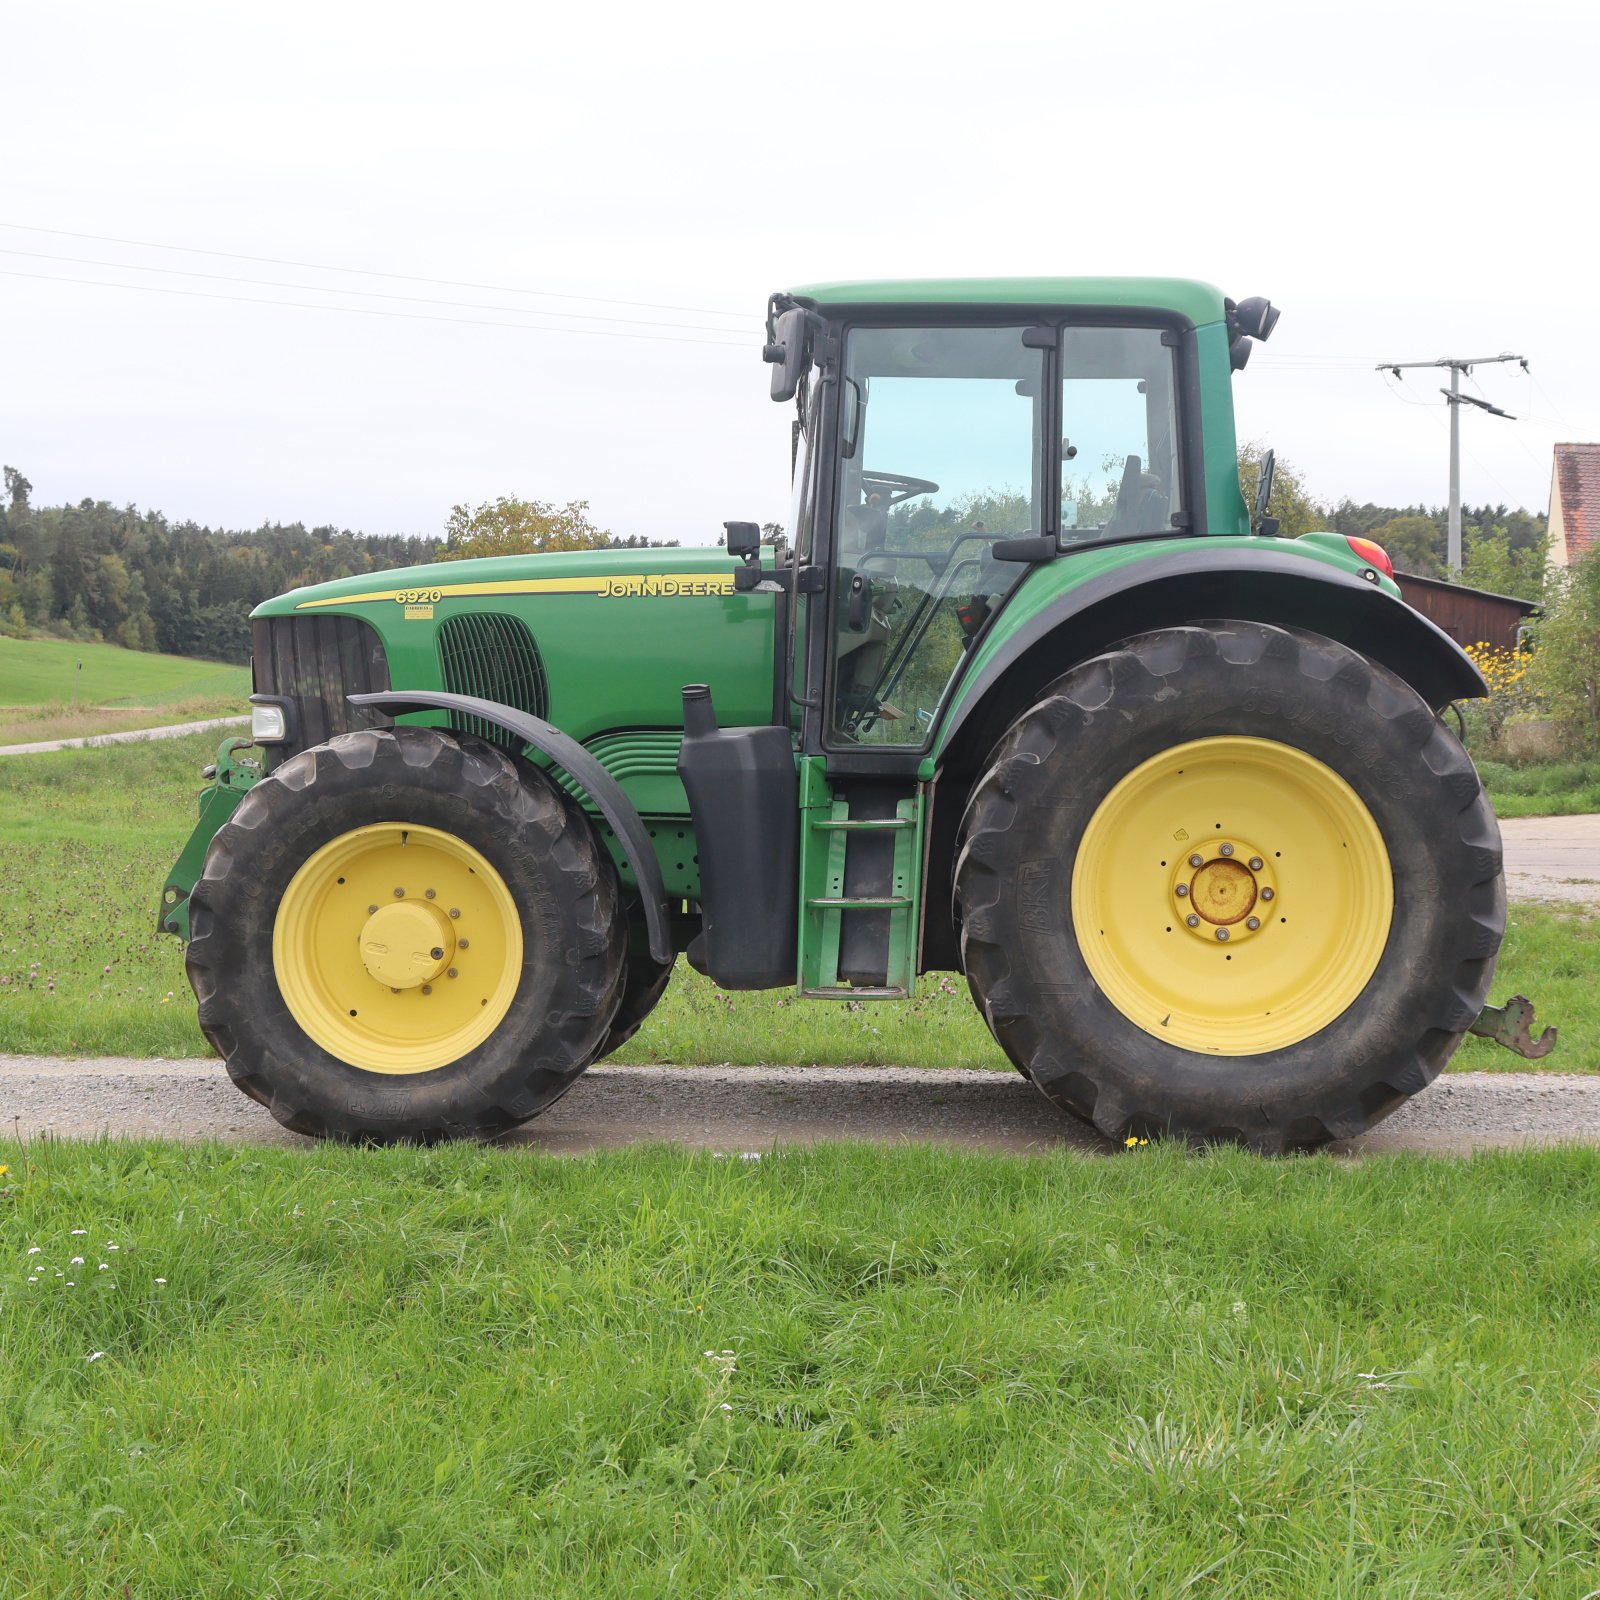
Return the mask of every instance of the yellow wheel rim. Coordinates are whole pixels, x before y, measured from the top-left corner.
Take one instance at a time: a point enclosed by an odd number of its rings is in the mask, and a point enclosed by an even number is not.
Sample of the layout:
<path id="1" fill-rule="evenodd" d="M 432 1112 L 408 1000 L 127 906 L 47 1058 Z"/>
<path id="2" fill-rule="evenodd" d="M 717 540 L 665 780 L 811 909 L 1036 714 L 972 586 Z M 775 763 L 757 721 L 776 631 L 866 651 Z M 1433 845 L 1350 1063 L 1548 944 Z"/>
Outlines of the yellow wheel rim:
<path id="1" fill-rule="evenodd" d="M 355 830 L 330 841 L 302 864 L 283 893 L 272 934 L 275 976 L 287 1007 L 306 1034 L 329 1053 L 351 1065 L 384 1075 L 414 1074 L 446 1066 L 484 1042 L 502 1022 L 517 991 L 523 960 L 523 935 L 517 908 L 502 878 L 484 856 L 459 838 L 433 828 L 385 822 Z"/>
<path id="2" fill-rule="evenodd" d="M 1387 847 L 1366 805 L 1336 772 L 1298 749 L 1271 741 L 1231 736 L 1188 741 L 1144 762 L 1118 782 L 1097 808 L 1080 842 L 1072 879 L 1071 910 L 1078 943 L 1094 980 L 1119 1011 L 1147 1033 L 1183 1049 L 1230 1056 L 1256 1055 L 1296 1044 L 1340 1017 L 1367 986 L 1385 949 L 1393 913 L 1393 883 Z"/>

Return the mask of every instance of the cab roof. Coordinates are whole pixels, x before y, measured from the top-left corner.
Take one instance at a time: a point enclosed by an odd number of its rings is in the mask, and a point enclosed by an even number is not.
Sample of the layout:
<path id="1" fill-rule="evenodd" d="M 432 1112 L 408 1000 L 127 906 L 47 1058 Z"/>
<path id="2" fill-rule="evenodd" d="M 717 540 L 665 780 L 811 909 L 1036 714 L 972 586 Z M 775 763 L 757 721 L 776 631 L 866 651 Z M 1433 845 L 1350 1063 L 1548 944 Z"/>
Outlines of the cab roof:
<path id="1" fill-rule="evenodd" d="M 1075 306 L 1154 309 L 1175 313 L 1197 326 L 1225 320 L 1224 296 L 1215 286 L 1196 280 L 1162 277 L 1017 277 L 1013 278 L 945 278 L 826 282 L 795 287 L 788 292 L 793 299 L 820 309 L 854 307 L 955 305 L 1054 307 Z"/>

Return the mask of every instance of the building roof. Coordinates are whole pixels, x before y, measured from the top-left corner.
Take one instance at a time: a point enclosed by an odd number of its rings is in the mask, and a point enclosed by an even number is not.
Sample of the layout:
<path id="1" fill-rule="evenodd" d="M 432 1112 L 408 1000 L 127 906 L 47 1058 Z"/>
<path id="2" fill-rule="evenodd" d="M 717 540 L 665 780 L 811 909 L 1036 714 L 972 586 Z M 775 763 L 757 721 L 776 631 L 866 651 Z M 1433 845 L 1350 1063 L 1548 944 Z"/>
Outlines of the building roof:
<path id="1" fill-rule="evenodd" d="M 1561 519 L 1569 557 L 1575 558 L 1594 548 L 1600 541 L 1600 443 L 1557 443 L 1554 448 L 1554 478 L 1561 505 Z"/>
<path id="2" fill-rule="evenodd" d="M 1412 585 L 1442 594 L 1450 593 L 1499 603 L 1517 608 L 1525 614 L 1543 611 L 1539 603 L 1514 596 L 1510 596 L 1419 574 L 1397 570 L 1394 575 L 1395 581 L 1403 590 Z"/>
<path id="3" fill-rule="evenodd" d="M 1024 277 L 1018 278 L 926 279 L 833 282 L 807 285 L 789 291 L 799 301 L 826 307 L 851 306 L 976 305 L 1077 306 L 1160 309 L 1177 312 L 1196 325 L 1223 321 L 1225 312 L 1222 293 L 1209 284 L 1189 279 L 1152 277 Z"/>

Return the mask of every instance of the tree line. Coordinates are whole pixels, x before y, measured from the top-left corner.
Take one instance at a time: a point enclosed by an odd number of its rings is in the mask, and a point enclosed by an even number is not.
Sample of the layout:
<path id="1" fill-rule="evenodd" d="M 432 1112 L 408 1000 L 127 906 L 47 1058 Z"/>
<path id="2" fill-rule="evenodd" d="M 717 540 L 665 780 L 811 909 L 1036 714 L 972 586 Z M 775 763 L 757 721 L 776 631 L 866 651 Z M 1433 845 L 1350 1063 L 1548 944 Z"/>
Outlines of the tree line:
<path id="1" fill-rule="evenodd" d="M 21 637 L 41 633 L 87 641 L 102 640 L 135 649 L 244 664 L 250 657 L 249 613 L 261 600 L 300 586 L 443 559 L 521 549 L 638 548 L 660 543 L 637 535 L 621 538 L 593 526 L 581 501 L 559 510 L 541 503 L 503 499 L 471 512 L 457 506 L 443 538 L 411 535 L 366 536 L 337 527 L 273 523 L 248 531 L 216 529 L 189 521 L 171 523 L 163 514 L 86 498 L 75 505 L 35 507 L 29 480 L 7 465 L 0 511 L 0 633 Z"/>

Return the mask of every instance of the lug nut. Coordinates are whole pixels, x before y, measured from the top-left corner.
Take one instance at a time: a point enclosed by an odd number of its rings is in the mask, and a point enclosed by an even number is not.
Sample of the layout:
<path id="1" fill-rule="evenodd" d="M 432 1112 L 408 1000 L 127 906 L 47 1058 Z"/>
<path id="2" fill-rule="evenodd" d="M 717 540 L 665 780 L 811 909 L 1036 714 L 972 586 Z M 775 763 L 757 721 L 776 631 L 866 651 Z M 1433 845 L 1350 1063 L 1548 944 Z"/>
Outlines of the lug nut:
<path id="1" fill-rule="evenodd" d="M 405 894 L 404 888 L 396 887 L 393 892 L 395 898 L 399 899 L 404 898 Z"/>
<path id="2" fill-rule="evenodd" d="M 432 900 L 436 898 L 436 891 L 430 888 L 425 891 L 425 896 L 428 900 Z"/>
<path id="3" fill-rule="evenodd" d="M 1260 871 L 1264 864 L 1262 859 L 1258 856 L 1252 856 L 1248 864 L 1251 871 Z"/>
<path id="4" fill-rule="evenodd" d="M 1230 937 L 1228 928 L 1218 928 L 1215 934 L 1216 940 L 1226 942 Z"/>
<path id="5" fill-rule="evenodd" d="M 1178 884 L 1175 889 L 1176 896 L 1182 898 L 1187 896 L 1189 892 L 1188 886 L 1184 884 Z"/>
<path id="6" fill-rule="evenodd" d="M 374 904 L 368 906 L 368 914 L 371 915 L 375 914 L 378 909 L 378 905 Z"/>
<path id="7" fill-rule="evenodd" d="M 421 987 L 421 993 L 424 995 L 428 995 L 432 993 L 432 988 L 431 984 L 426 984 Z"/>
<path id="8" fill-rule="evenodd" d="M 1275 897 L 1275 890 L 1270 887 L 1264 887 L 1261 891 L 1261 898 L 1265 901 L 1272 901 Z"/>
<path id="9" fill-rule="evenodd" d="M 1223 843 L 1220 847 L 1220 854 L 1225 857 L 1231 857 L 1234 852 L 1234 846 L 1230 843 Z"/>
<path id="10" fill-rule="evenodd" d="M 453 919 L 459 919 L 460 915 L 459 908 L 451 908 L 448 915 Z"/>
<path id="11" fill-rule="evenodd" d="M 458 969 L 453 967 L 449 969 L 447 974 L 448 978 L 453 979 L 458 976 Z"/>
<path id="12" fill-rule="evenodd" d="M 458 941 L 458 948 L 464 950 L 469 947 L 469 939 L 463 938 Z"/>
<path id="13" fill-rule="evenodd" d="M 1185 917 L 1186 925 L 1192 928 L 1197 927 L 1200 919 L 1197 914 L 1191 913 Z"/>
<path id="14" fill-rule="evenodd" d="M 1189 855 L 1188 862 L 1191 867 L 1198 868 L 1203 865 L 1203 858 L 1197 853 Z"/>
<path id="15" fill-rule="evenodd" d="M 1259 929 L 1261 925 L 1259 917 L 1252 916 L 1247 919 L 1246 925 L 1251 931 L 1255 931 Z"/>
<path id="16" fill-rule="evenodd" d="M 441 947 L 433 947 L 430 952 L 432 958 L 436 960 L 443 958 L 444 953 Z"/>

